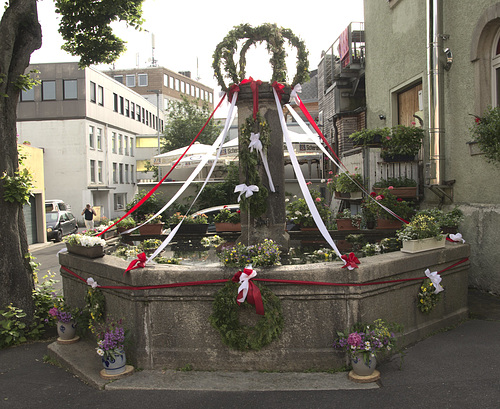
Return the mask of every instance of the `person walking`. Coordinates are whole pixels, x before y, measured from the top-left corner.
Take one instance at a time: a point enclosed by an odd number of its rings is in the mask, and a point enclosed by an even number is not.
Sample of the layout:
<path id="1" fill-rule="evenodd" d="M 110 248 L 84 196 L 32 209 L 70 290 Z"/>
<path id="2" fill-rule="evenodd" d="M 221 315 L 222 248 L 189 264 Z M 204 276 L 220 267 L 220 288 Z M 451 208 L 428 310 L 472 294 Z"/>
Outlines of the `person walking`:
<path id="1" fill-rule="evenodd" d="M 84 215 L 84 219 L 86 228 L 87 230 L 92 229 L 94 229 L 94 222 L 93 218 L 96 214 L 95 210 L 89 205 L 91 204 L 87 204 L 85 208 L 82 212 L 82 215 Z"/>

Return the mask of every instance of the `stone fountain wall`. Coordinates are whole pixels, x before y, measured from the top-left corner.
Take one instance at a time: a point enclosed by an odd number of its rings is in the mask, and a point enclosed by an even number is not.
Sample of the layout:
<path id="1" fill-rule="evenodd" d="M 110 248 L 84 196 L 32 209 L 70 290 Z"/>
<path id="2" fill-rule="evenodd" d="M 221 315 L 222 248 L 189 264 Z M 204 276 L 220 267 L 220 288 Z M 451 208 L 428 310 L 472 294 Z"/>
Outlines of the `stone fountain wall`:
<path id="1" fill-rule="evenodd" d="M 258 352 L 242 352 L 233 350 L 222 344 L 219 333 L 209 323 L 213 299 L 222 284 L 146 290 L 102 290 L 106 298 L 107 314 L 117 318 L 124 318 L 131 335 L 132 343 L 126 352 L 136 367 L 147 369 L 174 369 L 190 364 L 195 370 L 284 371 L 326 370 L 343 366 L 345 362 L 345 355 L 330 348 L 337 331 L 345 329 L 358 321 L 369 322 L 378 318 L 402 324 L 405 328 L 402 343 L 406 345 L 419 341 L 435 331 L 457 323 L 468 316 L 467 291 L 469 261 L 443 273 L 443 284 L 445 290 L 438 304 L 430 314 L 422 314 L 417 308 L 417 296 L 422 280 L 363 286 L 322 286 L 279 284 L 266 284 L 281 300 L 285 325 L 281 337 Z M 426 268 L 439 271 L 469 256 L 469 245 L 446 243 L 446 248 L 417 254 L 391 253 L 361 259 L 360 267 L 352 271 L 340 268 L 342 263 L 336 262 L 257 269 L 259 277 L 263 278 L 352 284 L 422 277 Z M 66 253 L 59 253 L 60 263 L 84 279 L 92 277 L 101 285 L 142 286 L 206 280 L 230 279 L 237 269 L 218 267 L 204 269 L 191 266 L 156 265 L 122 274 L 129 263 L 115 257 L 107 255 L 100 259 L 90 259 Z M 83 306 L 87 284 L 61 269 L 65 297 L 71 306 Z M 246 322 L 258 319 L 254 313 L 239 318 Z"/>

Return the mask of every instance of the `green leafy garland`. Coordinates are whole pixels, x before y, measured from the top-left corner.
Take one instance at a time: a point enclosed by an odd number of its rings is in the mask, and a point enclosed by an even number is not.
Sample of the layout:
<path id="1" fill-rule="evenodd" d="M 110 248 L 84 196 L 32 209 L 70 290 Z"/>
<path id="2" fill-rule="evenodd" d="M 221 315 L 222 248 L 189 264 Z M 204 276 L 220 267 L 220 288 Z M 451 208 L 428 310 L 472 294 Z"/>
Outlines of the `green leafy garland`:
<path id="1" fill-rule="evenodd" d="M 233 83 L 238 84 L 245 78 L 246 58 L 246 53 L 250 46 L 266 41 L 266 48 L 271 55 L 270 62 L 273 69 L 273 74 L 270 83 L 276 81 L 282 83 L 286 82 L 287 72 L 285 59 L 287 54 L 283 46 L 286 38 L 291 46 L 297 48 L 297 63 L 296 67 L 297 71 L 291 85 L 292 87 L 297 84 L 306 82 L 309 78 L 309 71 L 308 52 L 303 41 L 293 34 L 292 30 L 279 27 L 275 24 L 266 23 L 258 27 L 253 27 L 248 24 L 244 24 L 234 27 L 217 46 L 213 56 L 213 62 L 212 66 L 219 85 L 225 91 L 229 90 L 224 81 L 224 77 L 221 71 L 221 62 L 223 61 L 226 76 Z M 237 51 L 238 47 L 238 41 L 247 39 L 240 49 L 239 68 L 236 65 L 233 58 Z"/>
<path id="2" fill-rule="evenodd" d="M 434 308 L 440 299 L 441 295 L 440 293 L 434 294 L 435 288 L 433 284 L 430 279 L 425 279 L 420 287 L 420 291 L 418 295 L 418 300 L 417 305 L 419 309 L 422 313 L 429 314 Z"/>
<path id="3" fill-rule="evenodd" d="M 240 205 L 243 210 L 248 211 L 255 217 L 262 215 L 267 209 L 267 201 L 268 191 L 262 183 L 257 168 L 259 164 L 259 155 L 257 151 L 250 152 L 249 148 L 251 133 L 260 133 L 260 140 L 263 146 L 263 150 L 266 151 L 270 144 L 270 128 L 266 120 L 258 112 L 255 121 L 252 115 L 248 117 L 240 128 L 241 148 L 239 152 L 239 159 L 240 167 L 246 175 L 246 185 L 257 185 L 260 190 L 248 198 L 242 195 Z"/>
<path id="4" fill-rule="evenodd" d="M 252 350 L 257 351 L 279 337 L 283 329 L 284 321 L 282 316 L 281 305 L 279 298 L 263 285 L 258 285 L 261 292 L 265 313 L 254 327 L 240 324 L 239 319 L 239 308 L 255 308 L 246 302 L 238 306 L 236 301 L 239 285 L 240 284 L 230 281 L 217 293 L 213 303 L 213 311 L 209 318 L 211 325 L 220 332 L 223 343 L 233 349 L 244 351 Z"/>

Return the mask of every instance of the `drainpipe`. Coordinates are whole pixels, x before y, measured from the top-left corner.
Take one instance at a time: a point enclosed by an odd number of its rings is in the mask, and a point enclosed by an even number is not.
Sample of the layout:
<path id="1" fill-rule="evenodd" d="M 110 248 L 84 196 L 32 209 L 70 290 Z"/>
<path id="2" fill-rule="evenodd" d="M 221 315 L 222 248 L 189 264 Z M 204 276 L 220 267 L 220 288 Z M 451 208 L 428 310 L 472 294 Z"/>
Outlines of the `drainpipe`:
<path id="1" fill-rule="evenodd" d="M 443 69 L 439 58 L 442 53 L 442 41 L 447 37 L 442 34 L 442 20 L 443 4 L 442 0 L 427 0 L 427 37 L 428 41 L 427 56 L 428 80 L 428 125 L 430 145 L 429 154 L 429 161 L 426 165 L 426 184 L 432 186 L 442 186 L 444 179 L 444 151 L 443 146 L 445 133 L 443 115 Z"/>

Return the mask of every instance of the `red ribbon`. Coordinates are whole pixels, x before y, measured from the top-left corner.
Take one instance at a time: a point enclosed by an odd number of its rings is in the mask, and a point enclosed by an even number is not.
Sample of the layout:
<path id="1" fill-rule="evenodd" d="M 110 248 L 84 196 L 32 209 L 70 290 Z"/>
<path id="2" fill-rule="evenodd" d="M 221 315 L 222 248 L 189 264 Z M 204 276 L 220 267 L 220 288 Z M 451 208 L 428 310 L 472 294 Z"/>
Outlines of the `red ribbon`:
<path id="1" fill-rule="evenodd" d="M 261 294 L 260 290 L 250 278 L 248 282 L 249 287 L 247 295 L 246 300 L 249 304 L 254 305 L 256 310 L 256 314 L 260 315 L 264 315 L 264 308 Z M 233 276 L 232 281 L 235 282 L 240 282 L 240 277 L 243 271 L 239 271 Z M 249 276 L 253 270 L 245 268 L 243 272 Z M 237 296 L 237 302 L 239 306 L 241 304 L 238 300 L 240 296 L 241 292 Z"/>
<path id="2" fill-rule="evenodd" d="M 277 94 L 280 101 L 282 100 L 282 96 L 284 95 L 284 91 L 285 85 L 277 82 L 278 81 L 274 81 L 272 85 L 272 86 L 276 91 Z"/>
<path id="3" fill-rule="evenodd" d="M 353 252 L 352 252 L 348 255 L 350 256 L 344 255 L 342 255 L 341 258 L 346 261 L 346 264 L 341 268 L 346 268 L 350 267 L 354 268 L 358 268 L 357 264 L 360 264 L 360 262 Z"/>
<path id="4" fill-rule="evenodd" d="M 228 92 L 228 101 L 231 102 L 232 102 L 232 99 L 235 92 L 239 92 L 240 90 L 239 86 L 236 84 L 232 84 L 229 89 Z"/>
<path id="5" fill-rule="evenodd" d="M 258 89 L 262 82 L 261 80 L 256 80 L 256 81 L 251 77 L 248 78 L 241 81 L 240 85 L 248 84 L 249 83 L 252 91 L 253 97 L 253 117 L 255 121 L 259 108 L 258 100 L 259 98 L 259 91 Z"/>
<path id="6" fill-rule="evenodd" d="M 145 254 L 144 252 L 137 255 L 137 259 L 136 259 L 132 261 L 124 272 L 123 275 L 127 272 L 131 270 L 140 268 L 144 268 L 147 259 Z"/>

